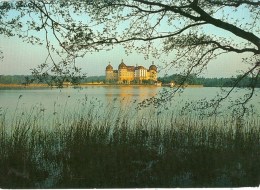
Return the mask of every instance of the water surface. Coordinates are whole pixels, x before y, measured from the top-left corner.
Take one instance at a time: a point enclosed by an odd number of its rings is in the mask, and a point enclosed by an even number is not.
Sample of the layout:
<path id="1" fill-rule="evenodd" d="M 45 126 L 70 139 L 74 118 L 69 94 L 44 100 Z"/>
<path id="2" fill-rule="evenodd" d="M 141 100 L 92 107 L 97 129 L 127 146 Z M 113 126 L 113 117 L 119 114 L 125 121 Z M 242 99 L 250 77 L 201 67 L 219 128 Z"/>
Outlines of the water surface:
<path id="1" fill-rule="evenodd" d="M 172 99 L 160 107 L 149 106 L 140 110 L 135 109 L 139 103 L 148 98 L 155 97 L 159 97 L 159 94 L 165 90 L 172 90 L 174 89 L 151 86 L 89 86 L 82 88 L 66 88 L 60 89 L 42 88 L 38 89 L 34 88 L 30 89 L 26 88 L 22 89 L 0 89 L 0 102 L 1 112 L 5 111 L 7 116 L 13 117 L 16 113 L 30 113 L 36 110 L 47 118 L 50 118 L 56 115 L 62 116 L 60 115 L 83 113 L 84 110 L 93 109 L 97 110 L 101 115 L 109 110 L 115 109 L 122 113 L 128 111 L 134 114 L 151 116 L 151 114 L 162 115 L 162 117 L 169 117 L 173 112 L 176 113 L 180 112 L 181 108 L 189 102 L 193 101 L 197 101 L 202 99 L 209 100 L 215 97 L 220 92 L 220 88 L 186 88 L 182 94 L 178 92 L 174 94 Z M 260 101 L 257 96 L 253 96 L 252 100 L 248 103 L 254 105 L 254 110 L 259 111 L 260 107 Z M 246 89 L 242 89 L 233 95 L 232 93 L 227 102 L 232 100 L 240 96 L 242 96 Z M 260 90 L 256 88 L 256 94 L 260 95 Z"/>

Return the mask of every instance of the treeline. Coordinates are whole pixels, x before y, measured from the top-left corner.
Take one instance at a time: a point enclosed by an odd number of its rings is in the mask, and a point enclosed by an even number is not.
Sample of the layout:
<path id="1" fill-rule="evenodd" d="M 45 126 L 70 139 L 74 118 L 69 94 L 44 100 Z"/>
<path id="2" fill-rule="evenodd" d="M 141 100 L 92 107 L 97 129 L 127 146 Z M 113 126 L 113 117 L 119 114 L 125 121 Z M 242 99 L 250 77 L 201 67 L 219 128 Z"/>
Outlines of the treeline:
<path id="1" fill-rule="evenodd" d="M 241 76 L 239 76 L 231 78 L 210 78 L 196 77 L 195 75 L 191 75 L 187 77 L 182 75 L 176 74 L 170 76 L 160 77 L 159 76 L 158 81 L 162 82 L 162 84 L 168 84 L 172 82 L 179 84 L 200 85 L 202 85 L 206 87 L 232 87 Z M 0 84 L 24 84 L 24 85 L 32 83 L 46 83 L 47 80 L 40 81 L 38 80 L 34 80 L 33 81 L 34 77 L 30 75 L 0 75 Z M 90 77 L 86 77 L 78 79 L 77 80 L 74 84 L 87 83 L 106 83 L 105 76 L 88 76 Z M 244 78 L 240 80 L 236 86 L 239 87 L 248 87 L 252 86 L 253 83 L 255 87 L 256 87 L 260 88 L 260 82 L 258 78 L 253 80 L 252 79 L 251 77 L 244 77 Z M 142 84 L 146 84 L 144 80 Z M 52 81 L 51 77 L 49 80 Z"/>
<path id="2" fill-rule="evenodd" d="M 101 82 L 105 83 L 106 77 L 104 76 L 91 76 L 81 79 L 80 83 L 81 82 L 82 83 L 86 82 L 89 83 L 94 82 L 92 83 L 97 82 Z"/>
<path id="3" fill-rule="evenodd" d="M 249 87 L 253 85 L 256 87 L 260 87 L 260 81 L 257 79 L 259 78 L 255 79 L 248 77 L 240 78 L 243 77 L 239 75 L 235 77 L 229 78 L 208 78 L 198 77 L 194 75 L 191 75 L 187 77 L 182 75 L 176 74 L 170 76 L 160 77 L 159 76 L 158 81 L 162 82 L 163 84 L 167 84 L 173 82 L 177 84 L 183 84 L 198 85 L 202 85 L 206 87 L 232 87 L 236 84 L 237 87 Z M 238 79 L 241 79 L 238 83 L 237 84 Z"/>
<path id="4" fill-rule="evenodd" d="M 50 81 L 52 80 L 52 76 L 48 76 L 45 80 L 39 81 L 41 80 L 33 80 L 36 78 L 31 75 L 0 75 L 0 84 L 24 84 L 24 85 L 32 83 L 46 83 L 46 81 Z M 91 77 L 77 78 L 77 81 L 74 83 L 82 83 L 101 82 L 105 82 L 105 76 L 89 76 Z M 66 79 L 65 82 L 67 82 Z"/>
<path id="5" fill-rule="evenodd" d="M 0 75 L 0 83 L 3 84 L 24 84 L 26 81 L 26 77 L 30 77 L 31 76 L 19 75 Z"/>

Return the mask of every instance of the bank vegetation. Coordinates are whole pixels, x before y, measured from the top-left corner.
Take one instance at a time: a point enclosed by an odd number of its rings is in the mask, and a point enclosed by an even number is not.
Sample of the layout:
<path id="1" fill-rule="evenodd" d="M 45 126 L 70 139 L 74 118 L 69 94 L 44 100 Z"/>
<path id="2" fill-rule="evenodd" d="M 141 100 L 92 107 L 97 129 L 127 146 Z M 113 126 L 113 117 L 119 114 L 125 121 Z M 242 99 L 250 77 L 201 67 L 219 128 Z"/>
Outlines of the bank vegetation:
<path id="1" fill-rule="evenodd" d="M 148 118 L 131 118 L 127 112 L 113 112 L 109 109 L 101 115 L 89 108 L 86 112 L 62 117 L 54 117 L 47 122 L 42 117 L 44 110 L 36 110 L 32 113 L 16 113 L 10 122 L 4 111 L 1 112 L 0 121 L 0 183 L 1 188 L 137 188 L 156 188 L 185 187 L 245 187 L 259 186 L 260 178 L 260 119 L 238 120 L 230 118 L 214 119 L 201 119 L 197 117 L 181 116 L 173 115 L 167 119 L 158 117 Z"/>

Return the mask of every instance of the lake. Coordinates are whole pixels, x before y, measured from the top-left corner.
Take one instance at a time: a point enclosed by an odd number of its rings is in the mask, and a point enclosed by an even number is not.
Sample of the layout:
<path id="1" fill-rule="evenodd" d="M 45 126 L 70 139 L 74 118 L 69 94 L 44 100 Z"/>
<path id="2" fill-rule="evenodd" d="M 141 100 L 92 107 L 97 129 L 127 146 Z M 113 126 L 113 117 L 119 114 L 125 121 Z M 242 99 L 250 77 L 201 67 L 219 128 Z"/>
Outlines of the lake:
<path id="1" fill-rule="evenodd" d="M 111 111 L 129 114 L 134 118 L 136 114 L 141 117 L 151 117 L 160 115 L 161 118 L 169 118 L 173 113 L 178 114 L 187 114 L 191 112 L 195 116 L 198 112 L 194 110 L 190 110 L 186 112 L 180 112 L 184 106 L 191 101 L 195 102 L 194 105 L 198 105 L 197 101 L 203 99 L 204 102 L 213 98 L 220 92 L 220 88 L 207 87 L 199 88 L 186 88 L 182 93 L 178 92 L 173 95 L 172 99 L 161 106 L 153 106 L 143 107 L 139 110 L 135 109 L 140 102 L 152 97 L 160 97 L 160 94 L 167 90 L 173 91 L 174 89 L 164 87 L 146 86 L 89 86 L 82 88 L 66 88 L 60 89 L 52 88 L 30 88 L 16 89 L 12 88 L 6 89 L 0 89 L 0 109 L 2 115 L 4 112 L 7 118 L 12 118 L 20 114 L 25 115 L 36 114 L 35 117 L 40 116 L 49 119 L 55 117 L 59 117 L 71 115 L 82 114 L 87 110 L 91 109 L 102 117 L 105 112 Z M 226 115 L 231 110 L 227 109 L 228 101 L 231 101 L 240 96 L 247 90 L 241 89 L 236 93 L 232 94 L 222 107 Z M 254 96 L 249 103 L 250 104 L 254 105 L 254 111 L 257 113 L 260 109 L 260 102 L 258 96 Z M 260 89 L 256 89 L 256 95 L 260 95 Z M 230 88 L 224 88 L 227 90 Z"/>

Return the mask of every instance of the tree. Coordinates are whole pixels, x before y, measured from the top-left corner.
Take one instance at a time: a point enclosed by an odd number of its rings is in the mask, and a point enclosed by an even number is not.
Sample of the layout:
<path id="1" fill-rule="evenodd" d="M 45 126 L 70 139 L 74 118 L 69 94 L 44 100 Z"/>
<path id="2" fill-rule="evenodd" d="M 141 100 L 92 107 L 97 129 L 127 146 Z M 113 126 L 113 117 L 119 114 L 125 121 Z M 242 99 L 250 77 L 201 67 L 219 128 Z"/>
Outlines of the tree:
<path id="1" fill-rule="evenodd" d="M 237 80 L 233 83 L 233 87 L 223 95 L 221 95 L 208 105 L 216 110 L 224 99 L 229 96 L 245 77 L 250 76 L 250 86 L 249 93 L 233 105 L 240 106 L 246 111 L 246 104 L 254 94 L 256 84 L 259 82 L 260 50 L 260 30 L 259 26 L 260 12 L 258 0 L 179 0 L 172 1 L 164 0 L 79 0 L 64 1 L 60 0 L 48 1 L 40 0 L 32 0 L 28 1 L 19 1 L 15 3 L 0 2 L 0 34 L 11 36 L 18 35 L 26 41 L 35 44 L 45 44 L 49 54 L 47 59 L 51 61 L 47 65 L 47 61 L 32 72 L 36 75 L 43 73 L 47 75 L 51 71 L 61 76 L 68 74 L 69 69 L 78 74 L 79 70 L 74 64 L 77 57 L 83 56 L 88 52 L 110 49 L 117 44 L 122 44 L 129 54 L 134 50 L 143 54 L 147 58 L 151 56 L 162 59 L 167 56 L 171 56 L 172 60 L 164 60 L 164 68 L 173 67 L 181 68 L 186 77 L 192 74 L 197 75 L 205 69 L 209 62 L 223 54 L 235 53 L 244 55 L 243 63 L 248 65 L 248 70 L 243 72 Z M 155 102 L 159 104 L 166 101 L 172 97 L 172 93 L 166 94 Z M 57 63 L 53 56 L 53 52 L 60 56 L 61 61 Z M 17 14 L 10 18 L 10 12 L 15 10 Z M 40 32 L 44 33 L 43 40 L 38 36 Z M 241 10 L 245 16 L 241 17 Z M 181 82 L 185 83 L 185 79 Z"/>

